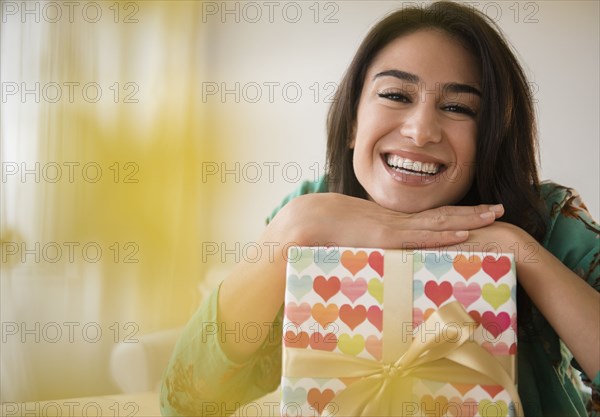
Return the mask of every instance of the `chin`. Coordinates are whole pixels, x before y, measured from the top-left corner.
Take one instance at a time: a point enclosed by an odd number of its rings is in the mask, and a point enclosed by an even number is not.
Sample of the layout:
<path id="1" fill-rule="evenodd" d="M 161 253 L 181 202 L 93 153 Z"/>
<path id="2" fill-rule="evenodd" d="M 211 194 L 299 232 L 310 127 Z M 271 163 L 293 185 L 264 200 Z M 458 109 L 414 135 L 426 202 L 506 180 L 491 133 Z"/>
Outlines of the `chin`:
<path id="1" fill-rule="evenodd" d="M 408 214 L 413 214 L 442 206 L 445 205 L 441 203 L 435 204 L 434 202 L 418 201 L 408 201 L 409 199 L 405 201 L 390 200 L 386 198 L 376 199 L 370 198 L 370 200 L 375 202 L 384 208 L 391 210 Z"/>

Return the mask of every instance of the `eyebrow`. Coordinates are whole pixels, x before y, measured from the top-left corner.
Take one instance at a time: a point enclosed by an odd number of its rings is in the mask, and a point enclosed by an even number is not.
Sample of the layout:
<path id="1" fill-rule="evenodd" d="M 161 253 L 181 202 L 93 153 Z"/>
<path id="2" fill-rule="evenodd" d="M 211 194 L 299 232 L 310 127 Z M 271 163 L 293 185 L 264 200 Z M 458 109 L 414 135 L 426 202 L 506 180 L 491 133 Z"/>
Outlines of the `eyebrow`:
<path id="1" fill-rule="evenodd" d="M 403 71 L 394 69 L 377 73 L 373 78 L 374 80 L 381 77 L 389 76 L 393 77 L 412 83 L 416 84 L 420 82 L 420 79 L 418 75 Z M 477 95 L 475 96 L 481 97 L 481 93 L 480 90 L 472 85 L 452 82 L 444 85 L 444 91 L 452 93 L 467 93 Z"/>

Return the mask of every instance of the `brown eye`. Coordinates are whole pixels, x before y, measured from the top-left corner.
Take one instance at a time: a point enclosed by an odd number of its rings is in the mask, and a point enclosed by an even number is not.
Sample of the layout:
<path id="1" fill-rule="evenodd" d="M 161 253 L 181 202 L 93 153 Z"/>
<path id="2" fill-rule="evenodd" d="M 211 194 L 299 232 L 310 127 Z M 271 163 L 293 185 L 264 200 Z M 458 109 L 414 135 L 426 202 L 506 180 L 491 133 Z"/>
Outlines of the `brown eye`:
<path id="1" fill-rule="evenodd" d="M 378 93 L 378 96 L 389 100 L 404 103 L 409 103 L 411 102 L 409 98 L 405 95 L 401 93 L 397 92 L 384 92 L 382 93 Z"/>
<path id="2" fill-rule="evenodd" d="M 455 113 L 465 114 L 471 116 L 476 116 L 476 113 L 468 107 L 462 105 L 456 104 L 451 104 L 444 106 L 444 110 L 446 110 Z"/>

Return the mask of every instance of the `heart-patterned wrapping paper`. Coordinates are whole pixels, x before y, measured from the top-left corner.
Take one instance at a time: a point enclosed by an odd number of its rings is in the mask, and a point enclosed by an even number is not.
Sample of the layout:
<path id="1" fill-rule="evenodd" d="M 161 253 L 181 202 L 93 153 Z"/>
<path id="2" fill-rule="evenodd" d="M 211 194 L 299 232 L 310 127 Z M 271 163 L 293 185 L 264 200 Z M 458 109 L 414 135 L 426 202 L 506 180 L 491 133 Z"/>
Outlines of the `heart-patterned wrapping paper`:
<path id="1" fill-rule="evenodd" d="M 401 251 L 387 251 L 379 249 L 346 248 L 294 247 L 289 250 L 283 326 L 284 347 L 320 350 L 380 361 L 385 341 L 384 316 L 384 289 L 386 279 L 399 279 L 392 271 L 384 271 L 385 253 Z M 514 367 L 516 355 L 516 277 L 512 255 L 437 251 L 409 251 L 404 259 L 412 264 L 412 323 L 404 323 L 402 328 L 409 332 L 416 331 L 433 312 L 452 301 L 459 301 L 474 321 L 480 324 L 472 338 L 490 353 L 510 364 L 512 376 L 516 375 Z M 462 384 L 419 379 L 413 386 L 413 403 L 407 406 L 407 415 L 468 416 L 506 416 L 515 414 L 510 396 L 502 387 L 495 385 Z M 319 416 L 325 413 L 336 415 L 336 403 L 331 401 L 335 395 L 356 380 L 340 378 L 287 377 L 284 370 L 282 378 L 281 416 Z"/>

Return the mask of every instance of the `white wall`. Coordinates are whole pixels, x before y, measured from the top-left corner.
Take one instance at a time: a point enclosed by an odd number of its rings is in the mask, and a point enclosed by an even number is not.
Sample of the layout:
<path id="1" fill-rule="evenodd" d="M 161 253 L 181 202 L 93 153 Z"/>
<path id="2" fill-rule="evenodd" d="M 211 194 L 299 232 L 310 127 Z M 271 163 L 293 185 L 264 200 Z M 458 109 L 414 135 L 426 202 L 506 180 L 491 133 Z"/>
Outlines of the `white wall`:
<path id="1" fill-rule="evenodd" d="M 371 25 L 388 11 L 408 3 L 387 1 L 338 1 L 319 3 L 319 15 L 315 24 L 315 2 L 277 3 L 270 22 L 269 8 L 260 2 L 246 7 L 229 2 L 227 15 L 222 3 L 206 3 L 203 17 L 210 26 L 209 77 L 203 85 L 207 94 L 210 82 L 223 83 L 232 90 L 239 81 L 239 104 L 234 93 L 206 95 L 205 99 L 218 113 L 218 134 L 214 140 L 222 158 L 232 170 L 240 162 L 240 173 L 254 178 L 256 166 L 244 164 L 255 162 L 262 166 L 262 177 L 255 183 L 245 182 L 242 174 L 237 184 L 233 174 L 226 175 L 224 185 L 214 176 L 207 177 L 207 184 L 218 185 L 214 209 L 212 237 L 217 240 L 248 242 L 255 238 L 263 226 L 263 218 L 296 184 L 286 180 L 286 174 L 275 168 L 274 183 L 269 183 L 267 162 L 296 162 L 302 167 L 304 180 L 314 177 L 313 164 L 318 164 L 322 172 L 325 150 L 325 115 L 328 107 L 322 96 L 331 91 L 329 83 L 338 82 L 361 40 Z M 599 94 L 599 3 L 594 1 L 568 1 L 512 2 L 469 2 L 498 23 L 518 52 L 535 88 L 541 144 L 542 177 L 579 189 L 595 219 L 599 217 Z M 291 103 L 295 89 L 290 85 L 286 101 L 281 88 L 285 83 L 298 83 L 302 96 L 297 103 Z M 267 82 L 279 82 L 271 104 Z M 297 24 L 288 22 L 295 18 L 298 7 L 303 13 Z M 315 83 L 319 83 L 320 96 L 315 104 Z M 324 23 L 326 15 L 338 22 Z M 261 99 L 254 103 L 257 91 L 263 94 Z M 287 178 L 295 173 L 290 166 Z"/>

